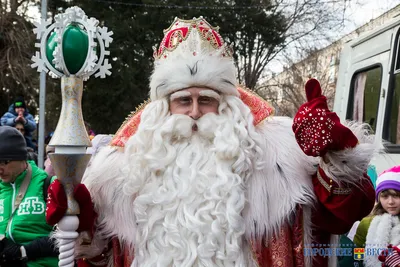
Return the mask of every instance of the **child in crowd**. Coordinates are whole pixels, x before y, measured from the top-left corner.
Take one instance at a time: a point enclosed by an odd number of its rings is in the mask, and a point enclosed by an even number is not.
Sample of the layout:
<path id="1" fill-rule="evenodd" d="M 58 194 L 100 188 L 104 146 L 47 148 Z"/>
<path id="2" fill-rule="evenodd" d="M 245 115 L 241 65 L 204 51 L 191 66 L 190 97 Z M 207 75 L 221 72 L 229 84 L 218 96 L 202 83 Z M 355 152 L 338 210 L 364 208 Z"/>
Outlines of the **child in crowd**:
<path id="1" fill-rule="evenodd" d="M 378 178 L 376 182 L 376 197 L 377 203 L 372 212 L 371 216 L 362 219 L 357 229 L 354 239 L 354 243 L 359 247 L 364 247 L 370 251 L 375 251 L 375 253 L 369 253 L 365 254 L 364 263 L 364 267 L 377 267 L 381 266 L 394 267 L 400 266 L 400 255 L 395 248 L 388 257 L 379 257 L 382 251 L 390 245 L 396 246 L 400 245 L 400 222 L 399 218 L 400 212 L 400 166 L 396 166 L 383 172 Z M 382 265 L 382 260 L 384 261 L 384 265 Z"/>

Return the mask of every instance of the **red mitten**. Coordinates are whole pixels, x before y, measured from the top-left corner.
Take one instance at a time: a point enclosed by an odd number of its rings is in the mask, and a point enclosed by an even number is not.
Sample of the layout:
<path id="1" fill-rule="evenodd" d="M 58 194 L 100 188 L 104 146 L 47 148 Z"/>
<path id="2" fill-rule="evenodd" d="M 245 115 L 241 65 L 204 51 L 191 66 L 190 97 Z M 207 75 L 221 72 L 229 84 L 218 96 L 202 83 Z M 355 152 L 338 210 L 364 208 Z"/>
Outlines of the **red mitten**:
<path id="1" fill-rule="evenodd" d="M 67 198 L 63 187 L 61 183 L 57 180 L 56 180 L 49 186 L 48 190 L 48 194 L 46 212 L 46 220 L 49 225 L 54 225 L 58 223 L 65 214 L 67 210 Z"/>
<path id="2" fill-rule="evenodd" d="M 382 266 L 386 265 L 384 263 L 386 260 L 386 259 L 389 254 L 389 249 L 392 249 L 392 245 L 390 243 L 388 246 L 388 249 L 383 250 L 378 257 L 378 260 L 383 263 L 382 265 Z"/>
<path id="3" fill-rule="evenodd" d="M 77 231 L 79 232 L 84 231 L 88 231 L 93 234 L 93 229 L 95 221 L 97 217 L 97 213 L 94 211 L 94 207 L 93 202 L 92 202 L 90 193 L 84 184 L 79 184 L 75 187 L 74 192 L 74 196 L 75 200 L 79 203 L 80 210 L 79 219 L 79 226 Z"/>
<path id="4" fill-rule="evenodd" d="M 60 180 L 56 180 L 49 186 L 48 193 L 48 198 L 46 212 L 46 220 L 49 225 L 54 225 L 58 223 L 65 214 L 67 210 L 67 198 L 63 186 L 59 181 Z M 89 192 L 84 184 L 78 184 L 74 190 L 74 199 L 78 202 L 80 209 L 79 219 L 79 223 L 78 232 L 84 231 L 88 231 L 92 232 L 95 220 L 97 218 L 97 214 L 95 213 L 91 197 Z"/>
<path id="5" fill-rule="evenodd" d="M 295 134 L 296 139 L 300 147 L 306 155 L 317 157 L 325 155 L 328 150 L 337 151 L 356 146 L 358 142 L 356 137 L 351 130 L 340 123 L 340 120 L 336 113 L 330 111 L 328 108 L 326 97 L 322 95 L 322 91 L 319 82 L 314 79 L 310 79 L 305 86 L 307 102 L 300 107 L 294 119 L 294 122 L 292 128 Z"/>

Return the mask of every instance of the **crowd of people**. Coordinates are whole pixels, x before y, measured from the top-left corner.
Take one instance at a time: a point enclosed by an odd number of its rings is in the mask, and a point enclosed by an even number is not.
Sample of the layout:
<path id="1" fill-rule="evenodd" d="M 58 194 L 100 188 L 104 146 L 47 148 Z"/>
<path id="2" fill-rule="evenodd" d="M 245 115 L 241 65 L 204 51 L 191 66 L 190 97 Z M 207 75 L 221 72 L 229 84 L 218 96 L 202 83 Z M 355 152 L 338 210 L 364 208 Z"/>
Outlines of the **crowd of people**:
<path id="1" fill-rule="evenodd" d="M 371 159 L 378 151 L 374 137 L 364 124 L 342 122 L 334 112 L 330 111 L 318 81 L 310 79 L 305 86 L 307 102 L 302 105 L 293 120 L 275 117 L 269 104 L 249 90 L 237 86 L 232 52 L 214 27 L 201 17 L 190 20 L 176 19 L 165 33 L 164 39 L 154 55 L 155 63 L 150 82 L 150 102 L 126 121 L 115 136 L 96 135 L 88 151 L 92 156 L 80 186 L 78 202 L 80 206 L 79 239 L 85 238 L 87 242 L 76 242 L 76 265 L 80 267 L 95 266 L 250 266 L 276 267 L 303 266 L 312 267 L 345 266 L 334 257 L 323 255 L 305 256 L 304 249 L 307 244 L 318 246 L 338 244 L 337 235 L 346 235 L 355 224 L 355 235 L 350 240 L 360 247 L 379 245 L 383 253 L 366 257 L 364 263 L 368 267 L 400 267 L 400 166 L 394 167 L 379 175 L 376 181 L 376 191 L 367 172 Z M 29 155 L 35 123 L 22 98 L 18 98 L 1 119 L 0 136 L 0 228 L 4 236 L 0 243 L 0 266 L 57 266 L 59 250 L 50 236 L 67 210 L 67 199 L 62 185 L 56 178 L 48 158 L 42 171 Z M 54 153 L 51 146 L 45 152 Z"/>
<path id="2" fill-rule="evenodd" d="M 45 170 L 37 167 L 37 155 L 27 144 L 26 138 L 18 127 L 18 123 L 13 126 L 0 126 L 0 224 L 1 237 L 0 244 L 0 267 L 58 267 L 58 258 L 59 252 L 54 239 L 50 238 L 54 227 L 46 222 L 45 213 L 47 205 L 48 196 L 47 192 L 50 185 L 56 178 L 48 153 L 54 153 L 54 147 L 47 146 L 46 153 Z M 93 145 L 88 149 L 88 153 L 94 155 L 111 140 L 112 135 L 97 135 L 92 141 Z"/>
<path id="3" fill-rule="evenodd" d="M 37 144 L 33 141 L 32 137 L 32 133 L 36 130 L 37 126 L 33 116 L 30 114 L 23 97 L 17 97 L 14 102 L 14 103 L 10 105 L 7 112 L 1 117 L 0 124 L 2 126 L 8 126 L 15 127 L 24 137 L 26 141 L 28 147 L 32 148 L 35 151 L 37 151 Z"/>
<path id="4" fill-rule="evenodd" d="M 23 97 L 17 97 L 6 113 L 1 117 L 0 132 L 0 247 L 0 266 L 5 267 L 53 267 L 58 266 L 58 258 L 59 252 L 51 235 L 53 227 L 46 222 L 45 216 L 47 197 L 47 191 L 50 185 L 56 178 L 48 153 L 54 153 L 54 147 L 47 145 L 51 141 L 52 134 L 48 135 L 45 141 L 46 148 L 44 169 L 38 168 L 37 144 L 33 137 L 33 133 L 36 129 L 36 123 L 33 117 L 29 112 Z M 94 145 L 88 149 L 88 153 L 93 155 L 111 139 L 111 135 L 98 135 L 96 138 L 88 123 L 84 123 L 88 130 L 88 134 Z"/>

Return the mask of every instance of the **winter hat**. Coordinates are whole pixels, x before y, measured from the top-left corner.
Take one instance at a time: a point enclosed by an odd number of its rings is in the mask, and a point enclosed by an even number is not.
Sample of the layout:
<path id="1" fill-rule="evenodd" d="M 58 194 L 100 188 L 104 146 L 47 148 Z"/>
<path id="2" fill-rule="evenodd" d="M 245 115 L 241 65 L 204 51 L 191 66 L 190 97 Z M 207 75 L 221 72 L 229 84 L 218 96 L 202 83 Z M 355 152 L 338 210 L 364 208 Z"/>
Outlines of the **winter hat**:
<path id="1" fill-rule="evenodd" d="M 165 97 L 177 91 L 193 86 L 206 87 L 216 90 L 222 94 L 240 96 L 237 88 L 236 71 L 233 59 L 233 50 L 230 46 L 226 45 L 218 32 L 218 27 L 213 27 L 202 17 L 185 20 L 176 18 L 170 27 L 164 31 L 164 37 L 158 49 L 154 48 L 154 70 L 150 79 L 150 97 L 152 101 Z"/>
<path id="2" fill-rule="evenodd" d="M 13 127 L 7 126 L 0 126 L 0 160 L 26 160 L 28 155 L 26 142 L 24 137 L 18 130 Z"/>
<path id="3" fill-rule="evenodd" d="M 379 175 L 377 180 L 376 183 L 376 199 L 378 200 L 379 193 L 385 190 L 392 189 L 399 191 L 400 191 L 400 165 L 391 168 L 385 171 Z"/>
<path id="4" fill-rule="evenodd" d="M 22 108 L 26 109 L 26 107 L 25 102 L 23 97 L 17 97 L 15 101 L 14 102 L 14 108 L 18 108 L 22 107 Z"/>

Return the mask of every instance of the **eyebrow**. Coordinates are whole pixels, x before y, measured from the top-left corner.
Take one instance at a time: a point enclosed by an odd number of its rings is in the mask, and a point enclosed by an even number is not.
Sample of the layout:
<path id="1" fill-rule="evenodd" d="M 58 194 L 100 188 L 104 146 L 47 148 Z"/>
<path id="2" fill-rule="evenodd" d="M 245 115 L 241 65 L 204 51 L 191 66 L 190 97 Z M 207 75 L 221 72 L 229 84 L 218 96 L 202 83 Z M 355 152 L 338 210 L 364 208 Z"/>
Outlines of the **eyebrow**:
<path id="1" fill-rule="evenodd" d="M 209 89 L 207 90 L 203 90 L 199 92 L 199 93 L 200 96 L 204 96 L 216 99 L 218 101 L 221 99 L 220 95 L 216 92 L 213 90 Z M 178 91 L 170 95 L 170 101 L 183 97 L 187 97 L 191 96 L 191 93 L 187 91 Z"/>
<path id="2" fill-rule="evenodd" d="M 201 96 L 205 96 L 213 98 L 219 101 L 220 99 L 220 95 L 216 92 L 212 90 L 202 90 L 204 91 L 200 91 L 199 94 Z"/>
<path id="3" fill-rule="evenodd" d="M 170 101 L 172 101 L 178 98 L 191 96 L 190 92 L 184 91 L 178 91 L 170 95 Z"/>

